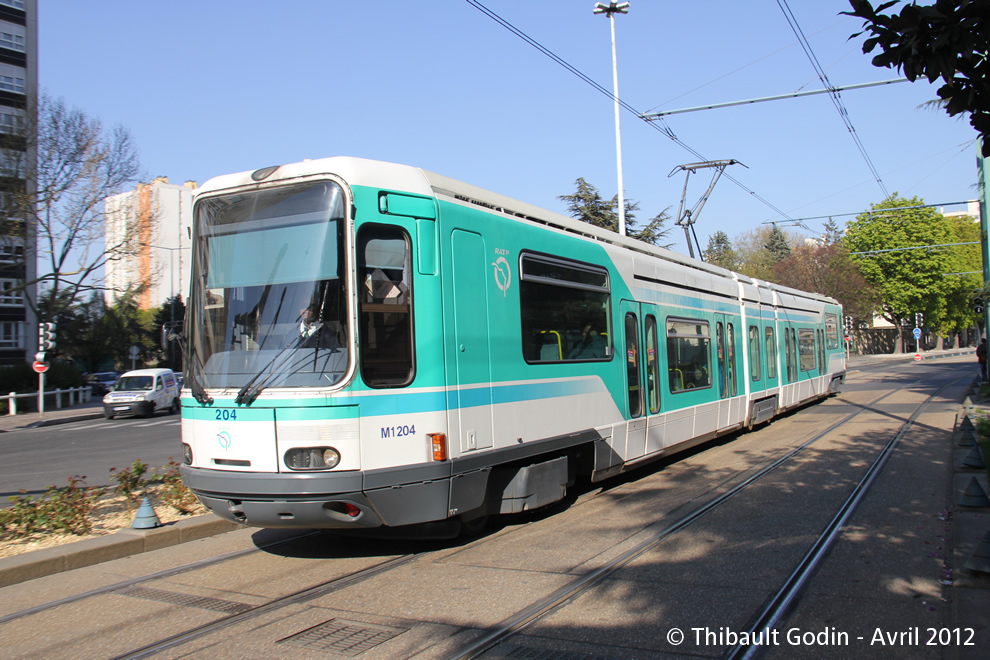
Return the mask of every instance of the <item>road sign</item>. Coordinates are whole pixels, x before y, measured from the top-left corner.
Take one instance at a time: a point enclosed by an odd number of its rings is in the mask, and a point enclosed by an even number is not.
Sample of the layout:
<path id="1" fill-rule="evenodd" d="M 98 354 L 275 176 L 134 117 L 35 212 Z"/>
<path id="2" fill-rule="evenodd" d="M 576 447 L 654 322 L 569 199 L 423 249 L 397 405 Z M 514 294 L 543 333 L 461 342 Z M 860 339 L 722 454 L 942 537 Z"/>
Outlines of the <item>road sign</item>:
<path id="1" fill-rule="evenodd" d="M 914 336 L 915 340 L 920 339 L 922 333 L 921 329 L 916 327 L 913 331 Z"/>
<path id="2" fill-rule="evenodd" d="M 919 361 L 922 359 L 920 354 L 915 354 L 914 359 L 915 361 Z"/>
<path id="3" fill-rule="evenodd" d="M 46 372 L 49 368 L 49 364 L 45 362 L 37 361 L 32 363 L 32 367 L 35 372 L 40 374 Z"/>

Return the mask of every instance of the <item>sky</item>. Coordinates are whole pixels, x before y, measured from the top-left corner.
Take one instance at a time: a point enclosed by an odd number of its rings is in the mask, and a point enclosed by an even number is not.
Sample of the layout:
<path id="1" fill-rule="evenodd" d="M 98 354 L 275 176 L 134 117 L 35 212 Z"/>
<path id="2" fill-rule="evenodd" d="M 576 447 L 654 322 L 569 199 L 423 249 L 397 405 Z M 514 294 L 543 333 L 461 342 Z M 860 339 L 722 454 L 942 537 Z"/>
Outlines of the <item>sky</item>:
<path id="1" fill-rule="evenodd" d="M 164 175 L 174 184 L 306 159 L 342 155 L 384 160 L 420 167 L 562 214 L 568 211 L 559 196 L 573 193 L 580 176 L 610 199 L 618 190 L 613 100 L 464 0 L 413 2 L 402 0 L 169 0 L 39 0 L 39 83 L 43 90 L 111 126 L 128 128 L 140 152 L 145 180 Z M 673 250 L 687 254 L 683 230 L 673 225 L 686 181 L 678 166 L 706 160 L 736 159 L 714 189 L 695 225 L 702 249 L 717 230 L 734 238 L 774 220 L 806 237 L 820 234 L 829 215 L 841 226 L 891 192 L 937 204 L 976 199 L 976 134 L 967 120 L 918 106 L 937 97 L 937 86 L 922 80 L 841 92 L 841 100 L 873 172 L 828 94 L 673 115 L 664 120 L 678 142 L 631 112 L 620 113 L 625 197 L 639 203 L 638 220 L 644 222 L 667 209 Z M 837 87 L 900 78 L 899 72 L 875 67 L 862 51 L 861 20 L 839 14 L 850 9 L 846 0 L 631 0 L 628 14 L 615 16 L 619 98 L 642 114 L 821 89 L 823 85 L 780 7 L 788 7 L 831 83 Z M 610 93 L 613 84 L 609 19 L 593 13 L 593 0 L 480 0 L 481 4 Z M 711 182 L 711 171 L 699 170 L 688 179 L 686 206 L 693 207 Z"/>

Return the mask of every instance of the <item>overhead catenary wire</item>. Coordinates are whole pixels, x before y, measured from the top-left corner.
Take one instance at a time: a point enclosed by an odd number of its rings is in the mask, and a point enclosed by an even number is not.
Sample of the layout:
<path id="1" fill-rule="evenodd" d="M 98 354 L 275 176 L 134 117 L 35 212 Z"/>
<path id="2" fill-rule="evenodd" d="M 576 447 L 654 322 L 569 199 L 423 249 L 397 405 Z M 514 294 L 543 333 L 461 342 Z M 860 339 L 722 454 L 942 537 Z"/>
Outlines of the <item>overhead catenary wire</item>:
<path id="1" fill-rule="evenodd" d="M 848 130 L 867 166 L 880 188 L 886 200 L 890 196 L 877 169 L 874 165 L 864 145 L 858 135 L 852 123 L 850 116 L 841 99 L 838 89 L 831 84 L 826 73 L 814 53 L 808 41 L 788 5 L 786 0 L 777 0 L 778 5 L 784 14 L 785 18 L 795 35 L 823 85 L 829 91 L 829 95 L 841 119 Z"/>
<path id="2" fill-rule="evenodd" d="M 611 100 L 615 100 L 613 93 L 567 62 L 521 30 L 513 25 L 477 0 L 466 0 L 469 4 L 530 45 Z M 677 137 L 662 118 L 656 121 L 646 122 L 651 128 L 658 131 L 679 146 L 700 160 L 704 161 L 711 160 L 692 148 Z M 730 175 L 722 175 L 755 199 L 765 205 L 782 217 L 790 219 L 789 215 Z M 621 99 L 617 99 L 618 103 L 624 110 L 633 114 L 638 118 L 642 118 L 642 113 Z"/>

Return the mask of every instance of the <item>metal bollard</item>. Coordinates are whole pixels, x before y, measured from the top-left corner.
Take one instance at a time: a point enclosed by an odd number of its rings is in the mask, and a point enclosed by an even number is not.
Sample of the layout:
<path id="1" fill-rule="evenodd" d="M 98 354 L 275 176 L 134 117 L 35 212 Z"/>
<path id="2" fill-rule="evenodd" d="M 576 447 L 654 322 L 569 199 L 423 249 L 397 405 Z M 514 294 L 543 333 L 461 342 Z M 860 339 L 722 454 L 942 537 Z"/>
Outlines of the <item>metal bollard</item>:
<path id="1" fill-rule="evenodd" d="M 17 415 L 17 405 L 16 393 L 10 391 L 9 396 L 9 406 L 8 415 Z"/>

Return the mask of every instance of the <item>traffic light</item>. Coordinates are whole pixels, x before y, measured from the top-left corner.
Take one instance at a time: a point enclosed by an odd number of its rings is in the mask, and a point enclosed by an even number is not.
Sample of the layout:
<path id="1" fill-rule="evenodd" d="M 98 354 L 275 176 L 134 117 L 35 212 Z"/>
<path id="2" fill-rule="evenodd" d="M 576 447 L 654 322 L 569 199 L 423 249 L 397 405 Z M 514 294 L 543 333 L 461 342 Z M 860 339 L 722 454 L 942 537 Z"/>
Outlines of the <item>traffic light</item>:
<path id="1" fill-rule="evenodd" d="M 45 323 L 39 323 L 39 350 L 44 351 L 53 350 L 56 346 L 56 324 L 54 323 L 49 322 Z"/>
<path id="2" fill-rule="evenodd" d="M 973 302 L 974 306 L 974 312 L 977 314 L 982 314 L 984 310 L 984 302 L 982 297 L 976 297 Z"/>

